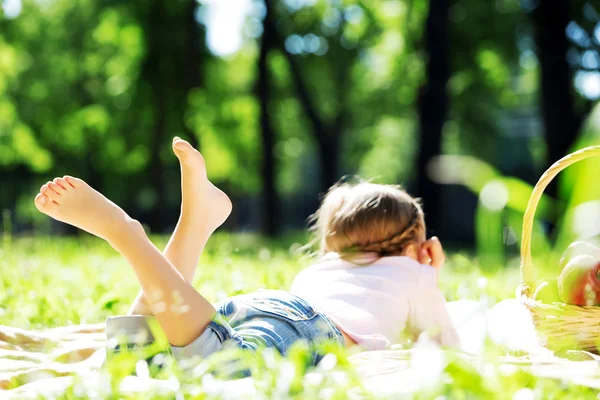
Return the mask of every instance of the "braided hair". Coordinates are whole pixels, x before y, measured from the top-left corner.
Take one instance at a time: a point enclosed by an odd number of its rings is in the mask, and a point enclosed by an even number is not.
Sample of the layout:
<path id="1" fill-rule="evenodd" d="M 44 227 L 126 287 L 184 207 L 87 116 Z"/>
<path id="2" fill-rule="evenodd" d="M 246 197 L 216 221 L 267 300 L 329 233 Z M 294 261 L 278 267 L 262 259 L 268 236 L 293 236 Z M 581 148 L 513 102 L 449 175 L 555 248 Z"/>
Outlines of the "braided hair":
<path id="1" fill-rule="evenodd" d="M 399 186 L 383 185 L 362 182 L 354 185 L 346 183 L 334 186 L 325 197 L 321 206 L 315 215 L 313 228 L 315 232 L 320 254 L 335 252 L 344 257 L 352 257 L 362 253 L 371 253 L 379 257 L 404 254 L 410 245 L 420 242 L 425 239 L 425 228 L 423 212 L 418 200 L 412 197 Z"/>
<path id="2" fill-rule="evenodd" d="M 359 245 L 355 246 L 354 250 L 362 253 L 367 252 L 375 253 L 380 256 L 385 256 L 397 254 L 402 254 L 405 250 L 407 246 L 415 242 L 419 236 L 419 232 L 423 231 L 423 224 L 419 223 L 422 221 L 422 213 L 420 213 L 417 205 L 415 203 L 414 208 L 414 212 L 410 221 L 403 230 L 388 238 L 378 241 L 374 241 L 361 246 Z"/>

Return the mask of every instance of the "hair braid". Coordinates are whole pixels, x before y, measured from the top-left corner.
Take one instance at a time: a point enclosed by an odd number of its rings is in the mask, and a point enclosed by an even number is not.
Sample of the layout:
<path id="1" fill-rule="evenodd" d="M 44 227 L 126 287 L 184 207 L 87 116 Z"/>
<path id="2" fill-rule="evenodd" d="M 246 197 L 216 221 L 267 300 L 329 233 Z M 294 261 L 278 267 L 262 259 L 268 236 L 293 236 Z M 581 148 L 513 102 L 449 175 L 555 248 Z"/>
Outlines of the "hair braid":
<path id="1" fill-rule="evenodd" d="M 412 204 L 413 206 L 413 216 L 409 222 L 402 231 L 386 239 L 376 242 L 367 243 L 367 244 L 359 246 L 355 246 L 354 251 L 363 252 L 372 252 L 382 256 L 401 253 L 403 252 L 407 245 L 415 241 L 418 232 L 420 228 L 420 224 L 422 212 L 415 200 Z"/>
<path id="2" fill-rule="evenodd" d="M 366 181 L 356 184 L 341 183 L 330 189 L 314 217 L 315 243 L 319 244 L 320 254 L 337 253 L 344 258 L 356 259 L 360 252 L 380 257 L 405 254 L 411 244 L 420 241 L 425 235 L 425 226 L 422 209 L 418 200 L 412 197 L 399 186 L 373 184 Z"/>

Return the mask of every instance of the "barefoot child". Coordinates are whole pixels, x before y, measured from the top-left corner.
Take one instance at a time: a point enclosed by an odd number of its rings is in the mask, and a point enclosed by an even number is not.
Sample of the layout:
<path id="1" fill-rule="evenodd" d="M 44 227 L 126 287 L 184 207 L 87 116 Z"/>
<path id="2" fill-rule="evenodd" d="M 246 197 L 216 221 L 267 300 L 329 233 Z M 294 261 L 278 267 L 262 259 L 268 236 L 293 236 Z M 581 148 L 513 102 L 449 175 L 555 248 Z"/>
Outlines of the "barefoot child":
<path id="1" fill-rule="evenodd" d="M 443 345 L 457 345 L 456 334 L 445 310 L 445 301 L 437 286 L 437 271 L 445 260 L 438 239 L 426 241 L 422 209 L 417 202 L 397 187 L 367 184 L 337 186 L 330 191 L 317 215 L 317 229 L 324 261 L 302 272 L 295 281 L 291 292 L 268 290 L 234 297 L 215 307 L 191 286 L 191 282 L 204 246 L 210 236 L 225 220 L 231 211 L 231 201 L 207 179 L 204 158 L 187 142 L 175 137 L 172 148 L 181 165 L 182 202 L 180 219 L 163 254 L 151 243 L 139 222 L 132 219 L 120 208 L 80 179 L 66 176 L 44 184 L 34 201 L 38 209 L 53 218 L 80 228 L 105 240 L 126 259 L 138 278 L 141 289 L 128 315 L 107 319 L 107 335 L 132 334 L 147 328 L 146 321 L 153 315 L 164 332 L 176 358 L 205 357 L 230 345 L 255 351 L 259 347 L 274 347 L 284 355 L 295 341 L 304 340 L 314 347 L 327 340 L 349 346 L 358 344 L 367 349 L 385 348 L 396 340 L 406 328 L 415 335 L 426 330 Z M 321 355 L 314 353 L 312 362 L 317 363 Z"/>

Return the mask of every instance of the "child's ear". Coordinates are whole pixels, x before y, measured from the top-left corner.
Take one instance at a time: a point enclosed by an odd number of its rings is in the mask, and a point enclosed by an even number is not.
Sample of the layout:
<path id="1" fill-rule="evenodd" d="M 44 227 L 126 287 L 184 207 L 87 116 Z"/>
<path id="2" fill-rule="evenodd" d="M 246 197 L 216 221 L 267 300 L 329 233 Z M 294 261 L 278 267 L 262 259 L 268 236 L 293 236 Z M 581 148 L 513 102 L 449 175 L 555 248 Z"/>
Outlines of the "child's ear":
<path id="1" fill-rule="evenodd" d="M 427 248 L 422 245 L 419 250 L 418 256 L 420 264 L 427 265 L 431 265 L 432 261 L 431 257 L 427 249 Z"/>

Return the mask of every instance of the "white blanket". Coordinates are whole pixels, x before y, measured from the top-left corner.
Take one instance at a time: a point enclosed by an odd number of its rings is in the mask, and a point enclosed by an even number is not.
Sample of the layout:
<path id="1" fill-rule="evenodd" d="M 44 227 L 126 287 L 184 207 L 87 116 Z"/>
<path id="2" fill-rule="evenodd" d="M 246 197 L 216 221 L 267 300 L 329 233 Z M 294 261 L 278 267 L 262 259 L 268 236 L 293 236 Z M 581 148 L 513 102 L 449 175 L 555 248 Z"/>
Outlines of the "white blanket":
<path id="1" fill-rule="evenodd" d="M 58 396 L 78 381 L 78 391 L 101 393 L 103 385 L 99 369 L 104 359 L 104 324 L 53 329 L 45 331 L 28 331 L 0 326 L 0 399 L 33 399 L 41 396 Z M 552 353 L 537 344 L 534 330 L 527 311 L 515 300 L 504 300 L 489 310 L 484 303 L 472 301 L 448 302 L 448 310 L 457 328 L 462 344 L 460 356 L 475 362 L 513 365 L 519 368 L 526 368 L 536 375 L 571 381 L 575 383 L 599 388 L 600 367 L 597 361 L 571 361 L 554 358 Z M 392 395 L 407 395 L 438 379 L 448 360 L 448 353 L 436 347 L 432 342 L 423 341 L 410 350 L 397 349 L 359 353 L 350 357 L 366 388 L 376 394 L 387 396 Z M 134 377 L 128 377 L 121 382 L 120 391 L 127 393 L 144 391 L 161 392 L 177 392 L 180 387 L 178 382 Z M 211 394 L 218 394 L 224 398 L 238 398 L 243 394 L 250 397 L 256 389 L 251 378 L 241 380 L 211 382 Z M 507 356 L 492 360 L 480 357 L 486 336 L 504 349 Z M 17 381 L 21 386 L 10 389 Z"/>

